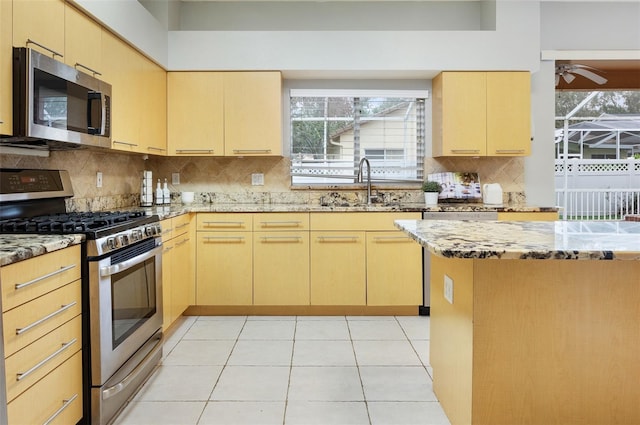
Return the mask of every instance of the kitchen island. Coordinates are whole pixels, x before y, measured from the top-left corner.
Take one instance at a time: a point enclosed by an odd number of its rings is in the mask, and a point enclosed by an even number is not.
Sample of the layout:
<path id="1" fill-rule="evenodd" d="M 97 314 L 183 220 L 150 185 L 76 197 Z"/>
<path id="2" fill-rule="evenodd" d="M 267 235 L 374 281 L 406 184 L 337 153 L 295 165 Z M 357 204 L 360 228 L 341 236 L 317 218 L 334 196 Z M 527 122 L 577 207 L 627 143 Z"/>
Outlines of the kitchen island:
<path id="1" fill-rule="evenodd" d="M 640 424 L 640 227 L 638 222 L 531 222 L 400 220 L 395 224 L 431 252 L 431 364 L 433 368 L 434 390 L 452 424 Z"/>

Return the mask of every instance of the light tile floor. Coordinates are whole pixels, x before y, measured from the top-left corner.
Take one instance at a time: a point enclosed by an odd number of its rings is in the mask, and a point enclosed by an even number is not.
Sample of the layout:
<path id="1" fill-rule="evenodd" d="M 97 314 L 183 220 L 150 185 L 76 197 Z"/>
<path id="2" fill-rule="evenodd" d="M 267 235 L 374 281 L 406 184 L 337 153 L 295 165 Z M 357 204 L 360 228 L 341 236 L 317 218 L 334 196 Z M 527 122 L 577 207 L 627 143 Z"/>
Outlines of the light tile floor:
<path id="1" fill-rule="evenodd" d="M 237 317 L 204 316 L 183 318 L 165 342 L 162 363 L 115 421 L 115 425 L 151 424 L 186 425 L 242 424 L 317 425 L 403 424 L 440 425 L 450 424 L 432 389 L 431 369 L 429 363 L 429 317 L 384 316 L 316 316 L 241 316 Z"/>

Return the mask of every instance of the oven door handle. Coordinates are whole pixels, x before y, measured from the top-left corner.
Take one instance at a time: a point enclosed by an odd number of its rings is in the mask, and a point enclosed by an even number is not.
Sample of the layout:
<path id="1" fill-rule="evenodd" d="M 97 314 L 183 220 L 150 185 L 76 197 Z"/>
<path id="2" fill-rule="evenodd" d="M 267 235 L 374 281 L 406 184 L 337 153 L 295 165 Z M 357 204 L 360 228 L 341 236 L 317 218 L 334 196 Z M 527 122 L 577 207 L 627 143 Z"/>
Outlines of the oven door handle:
<path id="1" fill-rule="evenodd" d="M 155 344 L 145 356 L 129 374 L 118 383 L 108 388 L 102 389 L 102 399 L 105 400 L 114 396 L 119 393 L 131 384 L 132 381 L 136 379 L 146 365 L 162 348 L 162 333 L 158 333 L 144 344 L 148 346 L 152 342 Z"/>
<path id="2" fill-rule="evenodd" d="M 162 246 L 161 244 L 151 250 L 147 252 L 125 261 L 112 265 L 100 268 L 100 277 L 107 277 L 112 275 L 126 270 L 148 259 L 157 255 L 161 255 Z"/>

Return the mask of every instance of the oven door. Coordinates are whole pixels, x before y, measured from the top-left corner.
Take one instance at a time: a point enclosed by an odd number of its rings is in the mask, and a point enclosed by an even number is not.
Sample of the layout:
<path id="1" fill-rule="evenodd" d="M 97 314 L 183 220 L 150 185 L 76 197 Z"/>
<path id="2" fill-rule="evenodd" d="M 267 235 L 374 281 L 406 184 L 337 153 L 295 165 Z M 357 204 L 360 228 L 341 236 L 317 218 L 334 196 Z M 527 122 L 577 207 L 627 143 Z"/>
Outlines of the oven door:
<path id="1" fill-rule="evenodd" d="M 156 237 L 123 249 L 96 261 L 89 261 L 89 297 L 91 368 L 91 378 L 92 386 L 101 386 L 162 327 L 162 278 L 161 241 Z"/>

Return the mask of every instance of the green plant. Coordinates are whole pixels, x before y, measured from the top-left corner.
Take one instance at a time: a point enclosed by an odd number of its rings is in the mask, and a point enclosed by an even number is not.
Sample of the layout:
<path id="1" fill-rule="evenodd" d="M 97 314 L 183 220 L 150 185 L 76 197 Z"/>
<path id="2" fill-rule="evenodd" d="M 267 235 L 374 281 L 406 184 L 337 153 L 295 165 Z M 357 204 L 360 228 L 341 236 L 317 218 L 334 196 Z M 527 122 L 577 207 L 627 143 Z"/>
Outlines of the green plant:
<path id="1" fill-rule="evenodd" d="M 425 192 L 435 192 L 439 193 L 443 190 L 441 184 L 435 181 L 430 181 L 428 180 L 424 182 L 422 186 L 422 190 Z"/>

